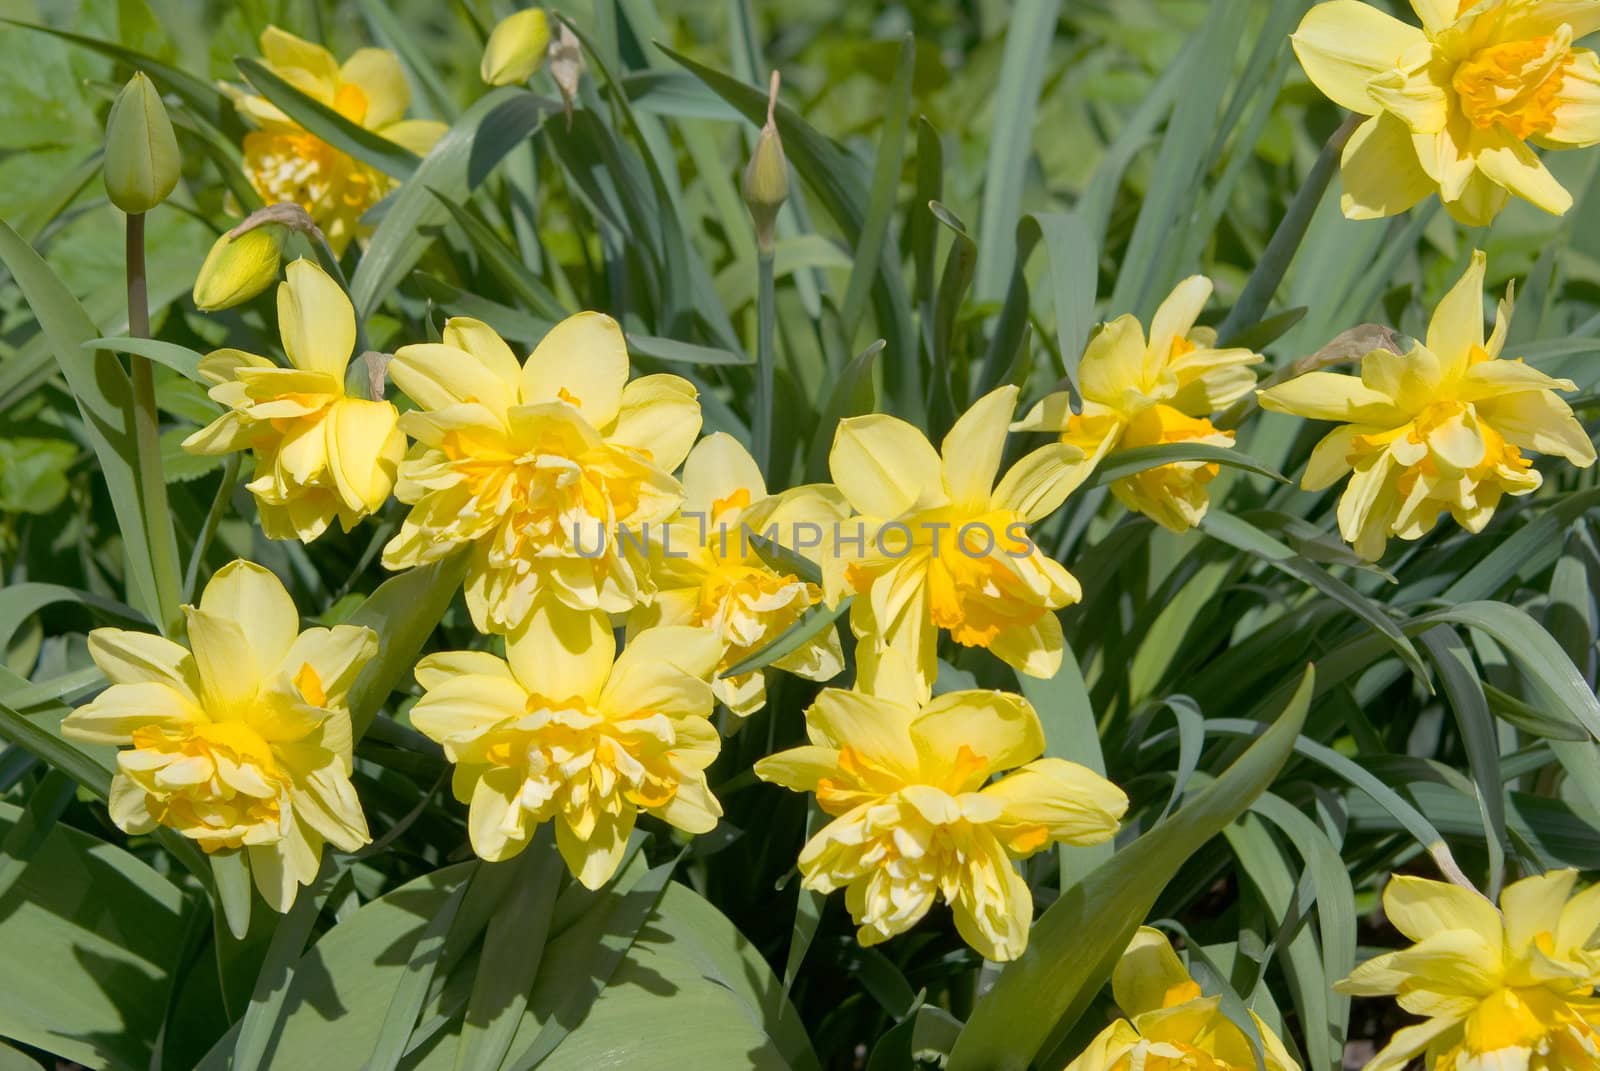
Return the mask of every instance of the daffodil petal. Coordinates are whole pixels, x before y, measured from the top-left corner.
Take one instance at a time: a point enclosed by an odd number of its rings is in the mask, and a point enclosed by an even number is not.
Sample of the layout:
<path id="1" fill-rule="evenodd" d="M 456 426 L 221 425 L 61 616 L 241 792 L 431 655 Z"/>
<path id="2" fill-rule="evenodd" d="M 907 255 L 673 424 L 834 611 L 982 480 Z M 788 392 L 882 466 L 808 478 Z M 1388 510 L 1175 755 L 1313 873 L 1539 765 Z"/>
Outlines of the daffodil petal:
<path id="1" fill-rule="evenodd" d="M 284 348 L 291 363 L 300 370 L 323 373 L 340 383 L 355 343 L 355 323 L 353 306 L 339 285 L 312 262 L 302 258 L 291 262 L 286 269 L 287 280 L 279 285 L 277 297 L 280 330 Z"/>
<path id="2" fill-rule="evenodd" d="M 552 598 L 539 599 L 523 624 L 506 639 L 507 660 L 516 679 L 530 692 L 557 701 L 577 697 L 591 703 L 598 698 L 614 663 L 615 642 L 607 615 L 600 611 L 571 610 Z"/>
<path id="3" fill-rule="evenodd" d="M 1294 50 L 1309 79 L 1336 104 L 1360 114 L 1371 115 L 1379 110 L 1366 88 L 1371 78 L 1395 70 L 1407 51 L 1426 39 L 1423 32 L 1359 0 L 1332 0 L 1312 6 L 1291 38 Z"/>
<path id="4" fill-rule="evenodd" d="M 1412 131 L 1401 120 L 1387 113 L 1382 113 L 1361 124 L 1352 134 L 1341 153 L 1341 210 L 1347 218 L 1357 220 L 1379 219 L 1403 213 L 1436 191 L 1438 186 L 1425 170 L 1419 160 Z"/>
<path id="5" fill-rule="evenodd" d="M 701 429 L 702 417 L 696 388 L 682 377 L 663 373 L 638 378 L 624 386 L 614 425 L 607 436 L 610 440 L 643 451 L 658 469 L 669 473 L 677 469 L 686 457 Z"/>
<path id="6" fill-rule="evenodd" d="M 1004 450 L 1008 427 L 1014 413 L 1019 390 L 1015 385 L 1005 385 L 991 392 L 973 404 L 953 425 L 941 445 L 941 458 L 945 490 L 951 502 L 959 507 L 980 508 L 989 501 Z"/>
<path id="7" fill-rule="evenodd" d="M 234 668 L 241 673 L 247 666 L 258 664 L 265 670 L 276 668 L 299 634 L 299 616 L 297 608 L 280 580 L 269 570 L 255 563 L 241 560 L 228 564 L 214 574 L 202 593 L 198 608 L 211 617 L 230 622 L 249 638 L 253 656 L 251 660 Z"/>
<path id="8" fill-rule="evenodd" d="M 621 328 L 613 318 L 597 312 L 580 312 L 557 323 L 540 342 L 522 369 L 522 404 L 562 401 L 575 405 L 592 427 L 603 428 L 616 418 L 629 372 L 629 357 Z"/>
<path id="9" fill-rule="evenodd" d="M 912 510 L 940 504 L 944 497 L 941 459 L 923 433 L 903 420 L 878 413 L 840 421 L 829 456 L 830 469 L 835 483 L 856 511 L 872 517 L 894 518 Z"/>

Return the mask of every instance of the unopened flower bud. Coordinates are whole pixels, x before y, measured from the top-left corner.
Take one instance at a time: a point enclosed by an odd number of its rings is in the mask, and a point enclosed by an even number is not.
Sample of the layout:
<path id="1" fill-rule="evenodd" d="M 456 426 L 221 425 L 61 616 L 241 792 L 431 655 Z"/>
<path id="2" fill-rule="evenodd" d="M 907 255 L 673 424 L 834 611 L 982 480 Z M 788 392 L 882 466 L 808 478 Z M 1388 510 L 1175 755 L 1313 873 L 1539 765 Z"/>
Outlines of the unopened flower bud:
<path id="1" fill-rule="evenodd" d="M 490 34 L 480 65 L 480 76 L 487 85 L 498 86 L 525 83 L 544 63 L 550 44 L 549 24 L 545 12 L 538 7 L 516 12 L 499 22 Z"/>
<path id="2" fill-rule="evenodd" d="M 558 20 L 559 29 L 549 50 L 550 72 L 562 96 L 569 131 L 572 123 L 573 106 L 577 96 L 580 78 L 584 65 L 580 42 L 576 35 L 564 21 Z"/>
<path id="3" fill-rule="evenodd" d="M 174 132 L 158 91 L 146 75 L 138 71 L 117 96 L 109 113 L 103 169 L 105 185 L 112 203 L 128 215 L 145 213 L 163 201 L 176 186 L 181 170 L 179 152 Z"/>
<path id="4" fill-rule="evenodd" d="M 764 250 L 772 249 L 777 215 L 789 193 L 788 166 L 776 124 L 774 114 L 779 86 L 779 75 L 775 70 L 771 77 L 767 120 L 760 133 L 757 145 L 743 175 L 743 194 L 755 224 L 759 246 Z"/>
<path id="5" fill-rule="evenodd" d="M 277 281 L 285 242 L 290 230 L 281 224 L 265 223 L 236 235 L 230 232 L 220 237 L 207 255 L 195 283 L 193 297 L 196 308 L 206 312 L 227 309 L 255 297 Z"/>

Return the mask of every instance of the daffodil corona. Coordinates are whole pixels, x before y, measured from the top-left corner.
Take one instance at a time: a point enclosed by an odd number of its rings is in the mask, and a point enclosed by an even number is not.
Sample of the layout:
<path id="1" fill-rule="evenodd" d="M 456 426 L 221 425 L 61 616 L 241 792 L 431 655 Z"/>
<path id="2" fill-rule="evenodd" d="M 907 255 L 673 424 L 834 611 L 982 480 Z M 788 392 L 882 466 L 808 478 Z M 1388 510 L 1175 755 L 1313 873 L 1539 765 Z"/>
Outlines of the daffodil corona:
<path id="1" fill-rule="evenodd" d="M 243 139 L 243 171 L 266 203 L 291 202 L 306 210 L 323 231 L 335 253 L 339 255 L 360 230 L 360 217 L 392 188 L 394 182 L 382 172 L 350 156 L 311 133 L 263 97 L 235 89 L 230 91 L 239 112 L 257 128 Z M 410 102 L 409 84 L 397 58 L 385 49 L 366 48 L 356 51 L 341 66 L 327 49 L 270 25 L 261 35 L 260 46 L 266 65 L 278 76 L 349 121 L 420 155 L 425 155 L 448 128 L 438 121 L 403 118 Z"/>
<path id="2" fill-rule="evenodd" d="M 1216 348 L 1216 331 L 1194 325 L 1212 292 L 1212 282 L 1198 275 L 1182 281 L 1156 312 L 1148 338 L 1136 317 L 1127 314 L 1106 325 L 1089 343 L 1078 370 L 1083 397 L 1082 413 L 1072 413 L 1066 393 L 1049 394 L 1012 430 L 1056 432 L 1083 453 L 1081 480 L 1108 455 L 1131 448 L 1186 443 L 1232 448 L 1234 433 L 1216 428 L 1207 417 L 1248 393 L 1256 382 L 1252 366 L 1263 358 L 1246 348 Z M 1220 471 L 1215 463 L 1184 461 L 1157 466 L 1113 482 L 1110 489 L 1123 504 L 1174 531 L 1184 531 L 1200 522 L 1209 505 L 1207 485 Z"/>
<path id="3" fill-rule="evenodd" d="M 120 746 L 108 804 L 113 822 L 130 834 L 148 833 L 161 824 L 196 842 L 206 853 L 243 849 L 256 886 L 273 909 L 286 912 L 301 887 L 315 878 L 325 841 L 344 851 L 354 851 L 371 840 L 351 780 L 353 754 L 348 692 L 357 674 L 378 648 L 371 629 L 346 625 L 300 631 L 295 604 L 274 575 L 254 563 L 237 561 L 216 572 L 196 607 L 185 607 L 189 648 L 155 635 L 98 628 L 89 637 L 89 653 L 112 685 L 92 702 L 74 711 L 62 723 L 63 734 L 74 740 Z"/>
<path id="4" fill-rule="evenodd" d="M 200 373 L 214 383 L 209 396 L 228 408 L 222 416 L 184 440 L 183 447 L 192 453 L 219 454 L 248 449 L 254 454 L 255 474 L 248 488 L 256 498 L 262 530 L 271 538 L 314 541 L 336 517 L 346 531 L 380 507 L 390 496 L 405 446 L 394 404 L 347 395 L 344 374 L 355 343 L 354 309 L 341 287 L 312 262 L 301 259 L 291 263 L 277 293 L 280 332 L 290 368 L 281 368 L 266 358 L 231 349 L 216 350 L 201 361 Z"/>
<path id="5" fill-rule="evenodd" d="M 494 862 L 523 851 L 539 825 L 554 820 L 556 845 L 573 875 L 588 888 L 600 888 L 615 872 L 641 810 L 691 834 L 710 832 L 722 812 L 702 772 L 717 756 L 721 740 L 709 720 L 714 700 L 707 679 L 722 652 L 719 637 L 705 629 L 676 625 L 642 631 L 617 657 L 609 625 L 603 613 L 547 615 L 543 606 L 507 643 L 507 659 L 476 651 L 432 655 L 419 662 L 415 674 L 425 693 L 410 712 L 415 727 L 441 744 L 455 768 L 453 783 L 456 798 L 469 804 L 469 837 L 477 855 Z"/>
<path id="6" fill-rule="evenodd" d="M 851 625 L 858 639 L 858 671 L 869 689 L 905 684 L 908 699 L 926 698 L 936 673 L 936 638 L 943 629 L 960 645 L 984 647 L 1024 674 L 1050 678 L 1060 666 L 1063 650 L 1061 625 L 1053 612 L 1080 598 L 1078 581 L 1031 542 L 1027 527 L 1055 510 L 1083 477 L 1080 449 L 1062 442 L 1028 453 L 995 484 L 1018 391 L 1007 385 L 982 398 L 957 421 L 937 452 L 922 432 L 902 420 L 879 414 L 841 420 L 829 458 L 833 480 L 857 515 L 824 543 L 824 593 L 831 606 L 852 594 Z"/>
<path id="7" fill-rule="evenodd" d="M 1112 985 L 1115 1002 L 1128 1018 L 1120 1019 L 1100 1033 L 1066 1071 L 1253 1071 L 1258 1065 L 1248 1036 L 1222 1012 L 1220 996 L 1205 997 L 1163 933 L 1151 927 L 1140 928 L 1113 971 Z M 1259 1036 L 1266 1071 L 1300 1071 L 1299 1066 L 1289 1055 L 1279 1037 L 1253 1012 L 1249 1013 Z"/>
<path id="8" fill-rule="evenodd" d="M 815 793 L 819 807 L 834 819 L 806 844 L 798 860 L 806 887 L 826 893 L 843 888 L 863 946 L 879 943 L 914 926 L 941 896 L 951 907 L 961 937 L 989 960 L 1011 960 L 1023 953 L 1032 919 L 1032 893 L 1013 863 L 1055 843 L 1090 845 L 1112 838 L 1129 801 L 1115 785 L 1084 767 L 1058 758 L 1041 758 L 1045 738 L 1034 708 L 1020 696 L 994 691 L 951 691 L 919 706 L 854 691 L 826 688 L 806 714 L 810 743 L 763 759 L 754 765 L 758 777 L 797 791 Z"/>
<path id="9" fill-rule="evenodd" d="M 402 347 L 388 367 L 395 382 L 419 407 L 401 418 L 401 427 L 419 443 L 401 466 L 396 495 L 414 508 L 382 554 L 386 568 L 403 569 L 441 559 L 463 545 L 472 547 L 465 597 L 480 631 L 503 633 L 519 628 L 542 597 L 578 612 L 625 613 L 648 599 L 651 590 L 645 560 L 652 529 L 667 521 L 682 503 L 682 486 L 671 476 L 692 446 L 702 421 L 695 388 L 681 377 L 661 373 L 629 381 L 629 360 L 621 328 L 609 316 L 584 311 L 557 324 L 521 366 L 496 332 L 477 320 L 454 318 L 446 323 L 442 343 Z"/>
<path id="10" fill-rule="evenodd" d="M 1361 360 L 1360 376 L 1314 371 L 1259 393 L 1263 408 L 1342 424 L 1316 445 L 1301 483 L 1306 490 L 1321 490 L 1350 474 L 1337 511 L 1341 533 L 1362 557 L 1376 561 L 1390 536 L 1414 541 L 1429 532 L 1445 510 L 1472 533 L 1487 525 L 1503 495 L 1528 495 L 1543 481 L 1523 450 L 1559 456 L 1582 468 L 1593 464 L 1597 453 L 1569 406 L 1554 393 L 1576 389 L 1572 381 L 1553 378 L 1518 360 L 1501 359 L 1511 313 L 1510 297 L 1499 305 L 1494 331 L 1485 339 L 1483 313 L 1484 254 L 1478 252 L 1468 270 L 1435 311 L 1425 339 L 1402 355 L 1380 348 Z"/>
<path id="11" fill-rule="evenodd" d="M 1347 994 L 1367 997 L 1396 995 L 1401 1008 L 1425 1019 L 1398 1031 L 1385 1049 L 1366 1065 L 1365 1071 L 1398 1071 L 1424 1052 L 1427 1071 L 1480 1071 L 1512 1067 L 1524 1071 L 1576 1071 L 1600 1066 L 1600 1002 L 1594 998 L 1600 975 L 1600 885 L 1574 895 L 1576 872 L 1565 869 L 1518 881 L 1502 891 L 1499 907 L 1476 892 L 1453 885 L 1410 876 L 1395 876 L 1385 889 L 1383 901 L 1388 920 L 1414 945 L 1364 962 L 1336 988 Z"/>
<path id="12" fill-rule="evenodd" d="M 1453 217 L 1470 226 L 1487 225 L 1514 194 L 1554 214 L 1567 212 L 1573 200 L 1527 143 L 1558 150 L 1600 143 L 1600 62 L 1591 50 L 1574 48 L 1572 43 L 1600 27 L 1600 1 L 1579 0 L 1411 0 L 1422 27 L 1412 26 L 1360 0 L 1333 0 L 1311 8 L 1293 38 L 1295 51 L 1312 82 L 1336 103 L 1366 117 L 1342 151 L 1343 213 L 1360 220 L 1402 213 L 1435 191 Z"/>
<path id="13" fill-rule="evenodd" d="M 754 538 L 767 532 L 802 555 L 828 538 L 848 510 L 837 490 L 827 485 L 803 486 L 768 497 L 763 476 L 745 447 L 726 433 L 713 433 L 695 445 L 684 464 L 685 497 L 682 514 L 653 546 L 652 569 L 657 589 L 650 603 L 634 611 L 629 631 L 657 624 L 689 624 L 712 629 L 724 645 L 719 674 L 767 645 L 821 599 L 820 588 L 794 575 L 776 570 L 757 553 Z M 838 632 L 830 627 L 771 666 L 818 682 L 831 679 L 844 668 Z M 718 677 L 712 684 L 716 695 L 732 712 L 744 717 L 765 704 L 765 671 L 756 670 L 731 678 Z"/>

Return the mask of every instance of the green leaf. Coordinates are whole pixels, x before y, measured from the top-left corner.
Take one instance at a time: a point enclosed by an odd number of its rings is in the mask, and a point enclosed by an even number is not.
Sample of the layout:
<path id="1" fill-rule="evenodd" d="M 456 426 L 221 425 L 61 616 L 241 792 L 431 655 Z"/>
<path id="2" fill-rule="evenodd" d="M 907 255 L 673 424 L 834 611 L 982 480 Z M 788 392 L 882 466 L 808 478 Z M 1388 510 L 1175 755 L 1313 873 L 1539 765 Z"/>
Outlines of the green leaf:
<path id="1" fill-rule="evenodd" d="M 81 346 L 86 350 L 106 349 L 116 352 L 133 354 L 168 367 L 194 382 L 210 388 L 213 383 L 200 375 L 198 368 L 202 355 L 186 347 L 159 340 L 128 337 L 94 338 Z"/>
<path id="2" fill-rule="evenodd" d="M 1003 970 L 990 991 L 978 1002 L 950 1057 L 949 1071 L 1023 1071 L 1058 1028 L 1072 1025 L 1095 996 L 1158 896 L 1190 856 L 1237 818 L 1269 787 L 1288 758 L 1304 723 L 1313 692 L 1314 672 L 1309 666 L 1288 704 L 1269 729 L 1214 782 L 1195 794 L 1178 812 L 1126 847 L 1068 891 L 1035 922 L 1026 952 Z"/>
<path id="3" fill-rule="evenodd" d="M 41 515 L 52 512 L 65 500 L 70 489 L 67 472 L 79 455 L 79 449 L 72 443 L 61 439 L 17 438 L 0 440 L 0 513 Z"/>
<path id="4" fill-rule="evenodd" d="M 146 511 L 144 477 L 138 464 L 133 422 L 133 398 L 130 380 L 115 357 L 104 350 L 90 351 L 82 347 L 100 334 L 75 298 L 38 254 L 9 226 L 0 221 L 0 257 L 22 291 L 52 349 L 76 401 L 90 442 L 100 465 L 126 549 L 133 590 L 138 593 L 140 607 L 159 619 L 177 612 L 181 574 L 171 514 L 165 511 Z"/>
<path id="5" fill-rule="evenodd" d="M 1074 651 L 1065 649 L 1061 668 L 1053 678 L 1047 680 L 1021 674 L 1017 677 L 1022 693 L 1035 708 L 1045 731 L 1045 754 L 1079 763 L 1104 777 L 1106 768 L 1092 702 Z M 1113 844 L 1107 843 L 1080 846 L 1062 845 L 1058 847 L 1062 891 L 1109 859 L 1115 850 Z"/>
<path id="6" fill-rule="evenodd" d="M 333 109 L 309 96 L 274 72 L 262 61 L 248 57 L 236 57 L 235 62 L 241 72 L 262 95 L 291 119 L 334 148 L 398 180 L 409 180 L 420 166 L 420 158 L 410 150 L 346 118 Z"/>
<path id="7" fill-rule="evenodd" d="M 845 338 L 853 340 L 879 266 L 879 260 L 894 212 L 900 180 L 916 52 L 914 35 L 906 34 L 901 41 L 893 75 L 882 111 L 882 133 L 874 168 L 867 213 L 856 242 L 852 267 L 840 315 Z"/>
<path id="8" fill-rule="evenodd" d="M 1439 673 L 1443 692 L 1451 707 L 1464 745 L 1479 804 L 1483 814 L 1485 838 L 1489 862 L 1489 886 L 1491 899 L 1497 897 L 1504 872 L 1504 855 L 1506 842 L 1505 789 L 1501 775 L 1498 731 L 1470 652 L 1453 628 L 1439 626 L 1422 633 L 1421 640 Z"/>
<path id="9" fill-rule="evenodd" d="M 813 480 L 828 479 L 828 459 L 839 422 L 848 417 L 872 412 L 876 406 L 876 391 L 873 376 L 873 368 L 878 356 L 885 350 L 886 342 L 880 338 L 851 360 L 831 388 L 814 431 L 807 467 L 808 477 Z"/>
<path id="10" fill-rule="evenodd" d="M 438 624 L 465 577 L 469 555 L 459 551 L 443 560 L 396 575 L 382 584 L 345 623 L 372 628 L 377 634 L 380 649 L 355 680 L 348 697 L 355 739 L 360 739 L 390 694 L 413 669 L 421 649 Z"/>
<path id="11" fill-rule="evenodd" d="M 1270 466 L 1236 449 L 1193 442 L 1135 447 L 1113 452 L 1096 467 L 1091 481 L 1096 485 L 1104 485 L 1167 464 L 1187 462 L 1205 462 L 1233 467 L 1268 477 L 1284 484 L 1292 482 Z"/>
<path id="12" fill-rule="evenodd" d="M 825 631 L 834 627 L 834 623 L 848 612 L 853 596 L 840 601 L 839 605 L 829 608 L 825 602 L 810 607 L 793 623 L 781 632 L 764 646 L 722 672 L 719 676 L 724 679 L 740 676 L 769 666 L 810 643 Z"/>
<path id="13" fill-rule="evenodd" d="M 503 86 L 484 95 L 449 129 L 398 192 L 387 200 L 383 215 L 351 280 L 350 294 L 359 320 L 365 321 L 376 309 L 378 304 L 412 269 L 431 244 L 425 237 L 426 230 L 447 221 L 449 214 L 438 200 L 439 195 L 459 202 L 478 186 L 508 152 L 526 141 L 552 110 L 553 105 L 523 90 Z"/>
<path id="14" fill-rule="evenodd" d="M 628 332 L 626 339 L 630 352 L 645 357 L 668 362 L 695 365 L 750 365 L 754 363 L 751 357 L 719 348 L 700 345 L 667 338 Z"/>

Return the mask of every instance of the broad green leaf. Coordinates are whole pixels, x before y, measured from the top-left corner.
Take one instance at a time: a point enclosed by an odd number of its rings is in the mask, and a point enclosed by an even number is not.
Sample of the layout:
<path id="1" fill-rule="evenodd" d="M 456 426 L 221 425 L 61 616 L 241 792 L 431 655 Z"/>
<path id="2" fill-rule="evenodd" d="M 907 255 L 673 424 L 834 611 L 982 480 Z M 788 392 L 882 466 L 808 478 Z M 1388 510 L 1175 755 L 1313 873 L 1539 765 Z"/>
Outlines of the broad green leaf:
<path id="1" fill-rule="evenodd" d="M 1289 480 L 1270 466 L 1238 450 L 1200 443 L 1191 442 L 1135 447 L 1110 453 L 1096 468 L 1092 478 L 1093 483 L 1104 485 L 1165 464 L 1195 462 L 1225 465 L 1266 476 L 1280 483 L 1289 484 Z"/>
<path id="2" fill-rule="evenodd" d="M 846 340 L 853 339 L 866 304 L 893 216 L 900 179 L 916 51 L 914 37 L 909 33 L 902 38 L 894 73 L 882 113 L 882 133 L 874 167 L 867 213 L 856 243 L 852 267 L 840 315 Z"/>
<path id="3" fill-rule="evenodd" d="M 194 382 L 209 387 L 211 382 L 200 375 L 198 368 L 202 355 L 186 347 L 159 340 L 127 337 L 95 338 L 83 344 L 85 350 L 101 349 L 136 355 L 168 367 Z"/>
<path id="4" fill-rule="evenodd" d="M 1309 666 L 1292 697 L 1269 729 L 1214 782 L 1198 792 L 1172 816 L 1139 838 L 1068 890 L 1034 924 L 1027 951 L 1002 972 L 992 989 L 978 1002 L 950 1057 L 949 1071 L 1025 1069 L 1058 1028 L 1071 1025 L 1092 1000 L 1162 890 L 1190 856 L 1247 809 L 1272 782 L 1289 757 L 1306 717 L 1313 693 L 1314 673 Z"/>
<path id="5" fill-rule="evenodd" d="M 360 673 L 350 690 L 349 701 L 355 737 L 358 741 L 395 688 L 411 673 L 421 650 L 443 616 L 466 574 L 468 554 L 461 551 L 437 562 L 402 573 L 384 582 L 345 623 L 372 628 L 378 636 L 379 651 Z"/>

